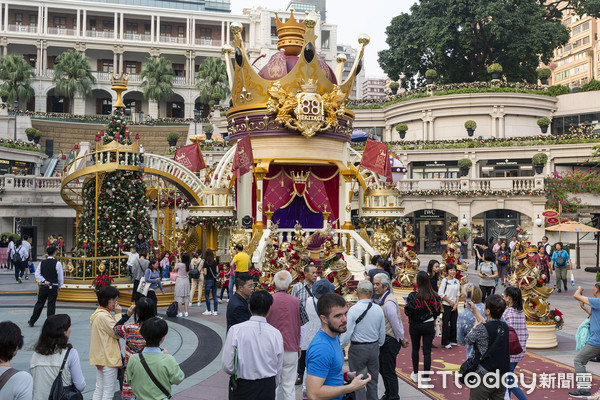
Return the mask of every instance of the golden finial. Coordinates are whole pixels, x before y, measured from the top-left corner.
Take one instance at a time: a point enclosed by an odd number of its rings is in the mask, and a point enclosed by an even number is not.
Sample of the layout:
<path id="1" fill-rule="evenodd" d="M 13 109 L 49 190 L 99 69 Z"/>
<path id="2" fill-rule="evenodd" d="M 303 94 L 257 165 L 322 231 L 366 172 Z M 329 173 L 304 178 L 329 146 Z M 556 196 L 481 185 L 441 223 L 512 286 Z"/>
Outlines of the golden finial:
<path id="1" fill-rule="evenodd" d="M 301 52 L 304 41 L 304 33 L 305 35 L 307 24 L 298 22 L 294 17 L 293 10 L 291 10 L 290 17 L 285 23 L 281 21 L 277 13 L 275 13 L 276 19 L 276 25 L 278 38 L 279 38 L 277 46 L 279 50 L 283 49 L 286 56 L 298 56 Z"/>
<path id="2" fill-rule="evenodd" d="M 369 44 L 370 42 L 370 38 L 369 36 L 365 34 L 361 34 L 358 39 L 358 43 L 360 44 L 364 44 L 365 46 Z"/>
<path id="3" fill-rule="evenodd" d="M 223 55 L 232 53 L 233 49 L 232 45 L 226 44 L 222 47 L 221 52 Z"/>
<path id="4" fill-rule="evenodd" d="M 237 22 L 233 22 L 230 27 L 231 31 L 234 35 L 239 32 L 241 33 L 243 30 L 243 26 L 241 23 Z"/>

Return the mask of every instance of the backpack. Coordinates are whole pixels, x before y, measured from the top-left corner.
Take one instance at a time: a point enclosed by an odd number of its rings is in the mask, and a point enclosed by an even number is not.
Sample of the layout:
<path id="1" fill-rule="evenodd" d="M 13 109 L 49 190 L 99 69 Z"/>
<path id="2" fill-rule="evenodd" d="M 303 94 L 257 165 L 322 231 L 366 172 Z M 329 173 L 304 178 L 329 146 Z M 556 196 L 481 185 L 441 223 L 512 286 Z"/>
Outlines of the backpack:
<path id="1" fill-rule="evenodd" d="M 166 315 L 169 317 L 176 317 L 178 310 L 178 304 L 175 300 L 174 302 L 170 304 L 166 312 Z"/>
<path id="2" fill-rule="evenodd" d="M 23 261 L 21 256 L 20 254 L 20 250 L 21 246 L 18 246 L 20 247 L 14 249 L 11 255 L 11 261 L 15 264 L 17 264 Z"/>
<path id="3" fill-rule="evenodd" d="M 556 257 L 555 262 L 558 267 L 563 267 L 565 264 L 565 258 L 560 255 Z"/>

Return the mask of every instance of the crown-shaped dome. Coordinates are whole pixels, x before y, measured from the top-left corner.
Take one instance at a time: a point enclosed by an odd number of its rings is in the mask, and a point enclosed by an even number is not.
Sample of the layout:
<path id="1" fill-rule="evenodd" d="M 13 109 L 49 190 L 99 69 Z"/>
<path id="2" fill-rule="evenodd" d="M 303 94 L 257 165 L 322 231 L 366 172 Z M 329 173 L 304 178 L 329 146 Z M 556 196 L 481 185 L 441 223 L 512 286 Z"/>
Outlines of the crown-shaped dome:
<path id="1" fill-rule="evenodd" d="M 283 50 L 286 56 L 298 56 L 301 52 L 304 41 L 304 35 L 306 31 L 306 25 L 297 21 L 294 17 L 293 9 L 291 11 L 290 18 L 285 23 L 281 21 L 277 13 L 275 13 L 276 19 L 276 26 L 278 38 L 278 42 L 277 47 L 279 50 Z"/>

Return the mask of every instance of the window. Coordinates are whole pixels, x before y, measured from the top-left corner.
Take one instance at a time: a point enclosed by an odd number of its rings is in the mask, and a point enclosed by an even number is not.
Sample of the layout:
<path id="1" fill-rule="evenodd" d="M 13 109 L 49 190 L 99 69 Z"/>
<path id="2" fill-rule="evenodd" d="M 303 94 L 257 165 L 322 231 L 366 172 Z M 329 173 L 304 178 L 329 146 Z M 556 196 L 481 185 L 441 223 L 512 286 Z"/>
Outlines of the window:
<path id="1" fill-rule="evenodd" d="M 96 26 L 96 19 L 91 19 L 90 18 L 89 23 L 90 28 L 94 28 L 95 30 Z"/>
<path id="2" fill-rule="evenodd" d="M 113 71 L 113 60 L 110 60 L 106 59 L 104 60 L 99 60 L 99 71 L 107 73 Z"/>
<path id="3" fill-rule="evenodd" d="M 581 38 L 580 40 L 579 38 L 577 41 L 573 43 L 573 49 L 574 49 L 581 46 L 582 42 Z"/>
<path id="4" fill-rule="evenodd" d="M 212 37 L 212 28 L 200 28 L 200 36 L 202 37 L 206 37 L 208 38 Z M 276 37 L 276 34 L 275 35 Z"/>
<path id="5" fill-rule="evenodd" d="M 137 23 L 133 23 L 127 22 L 126 25 L 126 32 L 129 33 L 136 33 L 138 28 L 138 24 Z"/>
<path id="6" fill-rule="evenodd" d="M 112 20 L 103 20 L 103 26 L 104 30 L 111 30 L 111 32 L 114 28 L 114 21 Z"/>
<path id="7" fill-rule="evenodd" d="M 54 19 L 54 26 L 58 28 L 66 28 L 66 17 L 61 17 L 55 16 Z"/>
<path id="8" fill-rule="evenodd" d="M 15 15 L 15 19 L 16 25 L 21 25 L 23 21 L 23 14 L 21 13 L 16 13 Z"/>
<path id="9" fill-rule="evenodd" d="M 178 37 L 183 38 L 185 33 L 185 27 L 183 26 L 178 26 Z"/>
<path id="10" fill-rule="evenodd" d="M 30 24 L 37 24 L 37 15 L 31 15 L 30 14 L 29 19 Z"/>
<path id="11" fill-rule="evenodd" d="M 133 61 L 126 61 L 125 64 L 125 72 L 130 75 L 132 74 L 136 74 L 138 73 L 137 66 L 137 62 Z"/>
<path id="12" fill-rule="evenodd" d="M 151 29 L 151 24 L 147 23 L 146 24 L 145 22 L 144 27 L 145 32 L 150 33 Z"/>
<path id="13" fill-rule="evenodd" d="M 171 34 L 172 27 L 170 26 L 172 25 L 161 25 L 160 29 L 160 33 L 163 34 Z"/>
<path id="14" fill-rule="evenodd" d="M 566 44 L 564 48 L 566 52 L 570 51 L 572 49 L 572 45 L 571 44 L 567 44 L 567 46 Z"/>
<path id="15" fill-rule="evenodd" d="M 583 45 L 588 44 L 590 40 L 589 41 L 589 36 L 585 36 L 587 37 L 582 38 L 582 43 Z"/>
<path id="16" fill-rule="evenodd" d="M 73 18 L 72 23 L 73 21 L 73 25 L 71 26 L 76 27 L 77 25 L 77 18 Z"/>

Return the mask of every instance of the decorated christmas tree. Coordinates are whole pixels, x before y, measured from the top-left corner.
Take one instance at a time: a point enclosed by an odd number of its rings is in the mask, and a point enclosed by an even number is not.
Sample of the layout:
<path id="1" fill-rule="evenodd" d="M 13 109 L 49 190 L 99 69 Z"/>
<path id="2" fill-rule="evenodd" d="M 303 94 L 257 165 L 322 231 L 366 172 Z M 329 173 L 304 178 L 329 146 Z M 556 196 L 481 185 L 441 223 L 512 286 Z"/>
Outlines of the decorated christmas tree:
<path id="1" fill-rule="evenodd" d="M 140 232 L 147 238 L 152 237 L 151 225 L 148 213 L 148 200 L 146 196 L 146 188 L 140 172 L 136 170 L 117 170 L 113 172 L 103 172 L 85 182 L 83 189 L 83 208 L 80 214 L 77 230 L 77 254 L 87 257 L 111 257 L 121 255 L 121 251 L 129 251 L 130 245 L 135 243 L 135 239 Z M 97 141 L 105 145 L 115 145 L 115 150 L 119 150 L 119 164 L 131 166 L 139 166 L 138 147 L 132 144 L 122 108 L 117 108 L 112 115 L 105 131 L 99 133 Z M 115 274 L 125 272 L 125 263 L 118 263 L 114 260 L 106 260 L 104 273 Z M 116 161 L 117 152 L 109 152 L 108 160 L 96 160 L 104 163 Z M 86 265 L 86 275 L 92 274 L 91 267 Z M 82 266 L 77 267 L 77 275 L 82 274 Z"/>

